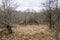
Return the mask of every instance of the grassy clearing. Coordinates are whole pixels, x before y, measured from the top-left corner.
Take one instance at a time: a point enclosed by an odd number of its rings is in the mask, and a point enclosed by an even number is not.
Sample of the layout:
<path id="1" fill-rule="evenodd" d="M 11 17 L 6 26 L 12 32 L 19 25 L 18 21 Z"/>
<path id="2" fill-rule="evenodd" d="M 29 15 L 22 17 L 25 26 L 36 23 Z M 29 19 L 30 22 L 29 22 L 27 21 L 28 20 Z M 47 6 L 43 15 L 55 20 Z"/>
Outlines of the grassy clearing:
<path id="1" fill-rule="evenodd" d="M 12 28 L 12 29 L 14 33 L 15 34 L 9 35 L 6 36 L 5 34 L 1 39 L 2 40 L 55 40 L 55 32 L 50 31 L 47 25 L 19 25 L 15 24 L 14 26 L 16 26 Z"/>

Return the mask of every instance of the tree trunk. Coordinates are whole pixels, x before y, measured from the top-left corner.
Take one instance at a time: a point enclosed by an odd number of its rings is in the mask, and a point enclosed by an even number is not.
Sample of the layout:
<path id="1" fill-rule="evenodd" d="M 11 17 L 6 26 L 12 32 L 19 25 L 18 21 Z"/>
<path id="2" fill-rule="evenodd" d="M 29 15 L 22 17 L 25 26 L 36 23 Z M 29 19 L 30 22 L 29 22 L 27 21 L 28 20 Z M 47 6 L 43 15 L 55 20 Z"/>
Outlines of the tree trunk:
<path id="1" fill-rule="evenodd" d="M 11 34 L 13 33 L 12 30 L 12 29 L 10 25 L 7 25 L 7 29 L 10 35 Z"/>
<path id="2" fill-rule="evenodd" d="M 59 26 L 59 21 L 56 27 L 56 40 L 60 39 L 59 38 L 59 28 L 58 30 Z"/>
<path id="3" fill-rule="evenodd" d="M 50 17 L 48 18 L 50 18 L 49 25 L 50 26 L 49 29 L 53 28 L 52 27 L 52 24 L 51 15 L 50 13 Z"/>

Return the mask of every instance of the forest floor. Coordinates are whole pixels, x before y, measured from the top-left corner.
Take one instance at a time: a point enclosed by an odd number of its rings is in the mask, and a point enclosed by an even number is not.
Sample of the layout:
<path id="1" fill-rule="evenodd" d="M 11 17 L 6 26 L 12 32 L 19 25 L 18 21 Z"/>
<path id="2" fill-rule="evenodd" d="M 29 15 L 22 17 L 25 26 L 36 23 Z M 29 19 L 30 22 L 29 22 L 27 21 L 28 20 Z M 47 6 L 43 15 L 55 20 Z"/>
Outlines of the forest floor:
<path id="1" fill-rule="evenodd" d="M 14 27 L 12 29 L 14 33 L 11 35 L 6 35 L 2 36 L 2 38 L 0 40 L 55 40 L 56 36 L 55 38 L 55 32 L 51 30 L 50 31 L 47 25 L 22 25 L 14 24 Z M 60 40 L 60 37 L 59 38 Z"/>

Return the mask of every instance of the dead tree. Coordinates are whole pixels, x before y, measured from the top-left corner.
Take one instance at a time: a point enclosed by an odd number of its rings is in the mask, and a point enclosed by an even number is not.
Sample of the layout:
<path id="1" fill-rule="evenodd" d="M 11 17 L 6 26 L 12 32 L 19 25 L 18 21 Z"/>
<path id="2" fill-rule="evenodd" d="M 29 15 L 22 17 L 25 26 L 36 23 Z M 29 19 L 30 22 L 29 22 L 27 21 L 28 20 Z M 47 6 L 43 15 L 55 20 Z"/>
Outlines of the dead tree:
<path id="1" fill-rule="evenodd" d="M 46 21 L 48 22 L 49 28 L 50 30 L 52 27 L 52 5 L 51 7 L 53 0 L 49 0 L 47 1 L 45 2 L 47 3 L 43 3 L 43 5 L 46 9 L 47 10 L 46 13 L 48 14 L 43 14 L 46 16 L 47 20 Z"/>
<path id="2" fill-rule="evenodd" d="M 3 16 L 2 16 L 3 18 L 2 18 L 2 23 L 6 25 L 6 27 L 9 33 L 9 34 L 12 34 L 12 28 L 11 28 L 12 21 L 13 21 L 12 18 L 13 15 L 12 14 L 13 7 L 11 6 L 11 4 L 14 4 L 15 1 L 14 0 L 2 0 L 1 2 L 2 2 L 1 9 L 3 13 Z M 13 3 L 11 3 L 11 1 L 13 2 Z M 16 5 L 16 3 L 15 4 Z M 14 5 L 13 5 L 14 6 Z M 16 7 L 16 6 L 15 7 Z"/>
<path id="3" fill-rule="evenodd" d="M 56 9 L 57 19 L 56 23 L 57 21 L 56 28 L 56 40 L 59 40 L 59 36 L 58 38 L 59 34 L 59 26 L 60 28 L 59 24 L 60 14 L 59 15 L 58 4 L 59 4 L 58 1 L 60 0 L 55 0 L 56 4 L 55 7 L 56 5 Z"/>

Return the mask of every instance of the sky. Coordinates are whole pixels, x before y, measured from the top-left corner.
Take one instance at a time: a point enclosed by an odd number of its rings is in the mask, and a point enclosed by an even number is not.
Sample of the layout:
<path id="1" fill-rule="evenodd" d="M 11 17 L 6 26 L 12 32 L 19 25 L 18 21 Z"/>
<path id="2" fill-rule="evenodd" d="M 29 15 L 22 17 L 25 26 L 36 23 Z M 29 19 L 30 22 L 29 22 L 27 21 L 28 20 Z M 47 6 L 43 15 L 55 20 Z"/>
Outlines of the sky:
<path id="1" fill-rule="evenodd" d="M 43 2 L 46 2 L 46 0 L 16 0 L 17 4 L 19 5 L 17 9 L 15 10 L 20 11 L 20 10 L 23 11 L 28 9 L 32 10 L 32 9 L 38 12 L 39 11 L 41 11 L 44 7 L 42 5 Z M 0 1 L 1 3 L 1 0 Z M 60 2 L 59 1 L 59 3 L 60 3 Z"/>
<path id="2" fill-rule="evenodd" d="M 22 11 L 26 10 L 27 9 L 33 10 L 32 9 L 36 11 L 38 11 L 42 9 L 41 3 L 45 2 L 47 0 L 15 0 L 19 6 L 16 10 L 19 11 L 21 10 Z M 1 0 L 0 0 L 0 4 L 1 4 Z"/>
<path id="3" fill-rule="evenodd" d="M 41 10 L 42 8 L 41 3 L 45 2 L 47 0 L 17 0 L 17 1 L 19 5 L 20 6 L 16 9 L 19 11 L 19 10 L 23 11 L 29 8 L 29 9 L 33 9 L 37 11 Z"/>

